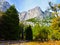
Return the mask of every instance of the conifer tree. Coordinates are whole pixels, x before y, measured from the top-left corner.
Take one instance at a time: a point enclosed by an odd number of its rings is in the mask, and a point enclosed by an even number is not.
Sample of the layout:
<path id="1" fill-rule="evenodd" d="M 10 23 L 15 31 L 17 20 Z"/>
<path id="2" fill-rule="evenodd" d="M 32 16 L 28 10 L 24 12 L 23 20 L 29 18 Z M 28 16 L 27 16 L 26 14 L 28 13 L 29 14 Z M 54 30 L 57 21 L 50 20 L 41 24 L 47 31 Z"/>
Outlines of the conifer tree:
<path id="1" fill-rule="evenodd" d="M 13 5 L 8 9 L 7 10 L 3 15 L 2 18 L 3 18 L 2 23 L 1 29 L 2 31 L 0 32 L 4 32 L 2 34 L 3 36 L 2 37 L 6 40 L 15 40 L 19 39 L 19 31 L 20 33 L 19 28 L 19 20 L 18 13 L 14 5 Z"/>

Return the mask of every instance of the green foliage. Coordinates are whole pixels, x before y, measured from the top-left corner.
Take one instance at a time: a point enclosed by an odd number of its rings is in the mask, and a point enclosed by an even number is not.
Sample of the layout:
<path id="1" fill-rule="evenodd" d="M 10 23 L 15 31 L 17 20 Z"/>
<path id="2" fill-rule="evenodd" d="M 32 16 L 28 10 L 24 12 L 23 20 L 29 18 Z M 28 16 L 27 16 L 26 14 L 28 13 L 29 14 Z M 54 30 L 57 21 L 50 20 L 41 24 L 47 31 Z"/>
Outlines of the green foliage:
<path id="1" fill-rule="evenodd" d="M 46 26 L 42 26 L 40 32 L 40 36 L 38 37 L 42 40 L 44 40 L 42 39 L 47 40 L 45 39 L 50 40 L 51 36 L 52 31 L 53 32 L 50 28 Z"/>
<path id="2" fill-rule="evenodd" d="M 18 13 L 15 7 L 16 6 L 12 6 L 3 14 L 2 18 L 2 20 L 3 18 L 2 23 L 0 27 L 1 27 L 0 30 L 1 28 L 0 33 L 2 36 L 0 36 L 4 38 L 2 39 L 9 40 L 15 40 L 19 39 L 19 32 L 20 34 L 19 27 L 19 22 Z"/>
<path id="3" fill-rule="evenodd" d="M 32 18 L 25 21 L 32 22 L 36 23 L 38 21 L 34 18 Z"/>
<path id="4" fill-rule="evenodd" d="M 54 32 L 50 35 L 51 37 L 51 39 L 56 40 L 60 40 L 60 17 L 58 16 L 60 9 L 60 4 L 53 4 L 50 2 L 49 1 L 49 5 L 52 11 L 53 11 L 52 14 L 53 15 L 55 16 L 52 20 L 51 26 L 50 26 L 53 31 Z M 56 18 L 56 16 L 57 16 L 57 17 Z"/>
<path id="5" fill-rule="evenodd" d="M 38 36 L 40 31 L 40 27 L 39 23 L 36 23 L 32 29 L 33 33 L 33 39 L 36 39 Z"/>
<path id="6" fill-rule="evenodd" d="M 52 19 L 51 28 L 53 30 L 52 39 L 55 40 L 60 40 L 60 17 L 59 17 Z"/>
<path id="7" fill-rule="evenodd" d="M 24 24 L 20 22 L 19 25 L 20 35 L 20 39 L 23 40 L 24 38 Z"/>
<path id="8" fill-rule="evenodd" d="M 49 28 L 51 27 L 46 26 L 42 26 L 38 23 L 36 24 L 35 25 L 32 29 L 33 33 L 33 39 L 35 40 L 39 40 L 40 38 L 42 42 L 43 38 L 44 40 L 48 39 L 46 40 L 51 40 L 52 38 L 52 36 L 53 30 Z"/>
<path id="9" fill-rule="evenodd" d="M 59 32 L 55 30 L 54 31 L 52 35 L 52 39 L 55 40 L 60 40 L 60 32 Z"/>
<path id="10" fill-rule="evenodd" d="M 28 26 L 25 31 L 26 36 L 26 40 L 32 40 L 33 38 L 32 30 L 31 26 Z"/>
<path id="11" fill-rule="evenodd" d="M 44 40 L 48 39 L 46 40 L 60 40 L 60 17 L 58 16 L 58 12 L 60 9 L 60 4 L 53 5 L 51 4 L 53 3 L 49 2 L 50 7 L 53 12 L 52 11 L 52 15 L 55 15 L 50 17 L 47 16 L 45 19 L 41 20 L 36 18 L 37 17 L 27 20 L 26 21 L 34 23 L 34 26 L 31 28 L 32 27 L 25 24 L 24 25 L 24 21 L 23 23 L 20 22 L 19 24 L 19 19 L 17 10 L 16 10 L 15 6 L 11 6 L 5 13 L 1 12 L 0 13 L 0 37 L 1 39 L 10 40 L 16 40 L 20 38 L 20 39 L 25 40 L 23 39 L 30 40 L 34 40 L 32 39 L 36 40 L 34 39 L 39 40 L 40 38 L 42 42 L 43 38 Z M 57 18 L 55 16 L 56 14 Z M 51 20 L 52 19 L 54 20 Z M 50 26 L 50 24 L 51 24 L 51 25 Z"/>

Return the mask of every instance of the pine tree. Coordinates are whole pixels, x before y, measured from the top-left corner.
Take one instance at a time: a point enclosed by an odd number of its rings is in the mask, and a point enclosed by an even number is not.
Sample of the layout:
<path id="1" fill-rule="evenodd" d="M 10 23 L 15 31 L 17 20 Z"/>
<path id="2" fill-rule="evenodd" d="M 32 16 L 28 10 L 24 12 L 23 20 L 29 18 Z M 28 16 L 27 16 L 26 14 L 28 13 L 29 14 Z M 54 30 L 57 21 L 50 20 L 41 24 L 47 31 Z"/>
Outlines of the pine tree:
<path id="1" fill-rule="evenodd" d="M 25 32 L 26 34 L 26 40 L 32 40 L 33 38 L 33 36 L 31 26 L 30 26 L 28 27 L 27 28 Z"/>
<path id="2" fill-rule="evenodd" d="M 14 5 L 13 5 L 8 9 L 7 10 L 2 17 L 3 18 L 2 23 L 1 29 L 3 33 L 2 34 L 3 36 L 2 37 L 6 40 L 15 40 L 19 39 L 19 22 L 18 13 Z"/>

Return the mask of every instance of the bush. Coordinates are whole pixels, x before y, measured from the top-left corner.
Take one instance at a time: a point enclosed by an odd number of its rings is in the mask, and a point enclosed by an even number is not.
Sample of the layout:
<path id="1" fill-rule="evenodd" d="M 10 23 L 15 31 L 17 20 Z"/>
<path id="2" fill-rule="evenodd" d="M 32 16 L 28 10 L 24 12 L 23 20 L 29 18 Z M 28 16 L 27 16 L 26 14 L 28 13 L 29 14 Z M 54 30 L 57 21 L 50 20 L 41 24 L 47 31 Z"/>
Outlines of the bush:
<path id="1" fill-rule="evenodd" d="M 37 23 L 33 26 L 35 27 L 32 27 L 33 34 L 33 38 L 34 40 L 38 39 L 38 36 L 40 32 L 40 27 L 39 23 Z"/>
<path id="2" fill-rule="evenodd" d="M 49 27 L 45 26 L 42 26 L 40 32 L 39 38 L 42 40 L 44 39 L 45 41 L 46 39 L 49 40 L 51 38 L 48 36 L 50 36 L 52 31 L 51 31 Z"/>
<path id="3" fill-rule="evenodd" d="M 46 40 L 51 40 L 52 39 L 51 35 L 52 37 L 53 30 L 49 29 L 51 28 L 47 26 L 42 25 L 44 26 L 40 26 L 40 24 L 39 23 L 35 24 L 36 25 L 32 28 L 33 30 L 32 29 L 33 33 L 33 39 L 36 40 L 36 39 L 39 40 L 39 39 L 41 40 L 45 39 L 44 40 L 48 39 Z"/>
<path id="4" fill-rule="evenodd" d="M 59 32 L 55 30 L 53 34 L 52 35 L 52 39 L 55 40 L 60 40 L 60 32 Z"/>

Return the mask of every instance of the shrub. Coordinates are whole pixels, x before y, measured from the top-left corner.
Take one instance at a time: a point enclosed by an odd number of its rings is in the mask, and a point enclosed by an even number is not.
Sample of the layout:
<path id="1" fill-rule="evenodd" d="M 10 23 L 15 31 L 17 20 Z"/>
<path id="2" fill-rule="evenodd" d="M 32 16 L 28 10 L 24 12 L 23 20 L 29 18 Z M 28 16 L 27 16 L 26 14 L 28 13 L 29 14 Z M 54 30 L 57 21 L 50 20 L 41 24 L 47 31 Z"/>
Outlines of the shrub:
<path id="1" fill-rule="evenodd" d="M 60 40 L 60 32 L 59 32 L 55 30 L 53 34 L 52 35 L 52 39 L 55 40 Z"/>
<path id="2" fill-rule="evenodd" d="M 42 40 L 44 39 L 44 40 L 48 39 L 47 40 L 51 38 L 48 36 L 50 36 L 52 31 L 48 28 L 50 27 L 44 26 L 42 26 L 40 32 L 39 38 Z"/>
<path id="3" fill-rule="evenodd" d="M 32 29 L 33 33 L 33 39 L 38 39 L 38 36 L 40 32 L 40 27 L 39 23 L 36 23 Z"/>
<path id="4" fill-rule="evenodd" d="M 43 40 L 44 38 L 44 40 L 48 39 L 46 40 L 51 40 L 52 39 L 51 35 L 52 37 L 53 30 L 49 29 L 51 28 L 47 26 L 42 25 L 44 26 L 40 26 L 38 22 L 37 24 L 34 24 L 36 25 L 32 28 L 33 30 L 32 29 L 33 33 L 33 39 L 37 40 L 36 39 L 40 40 L 38 39 Z"/>

